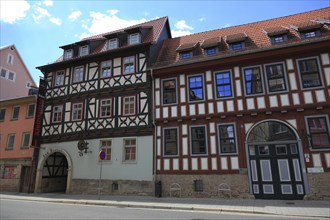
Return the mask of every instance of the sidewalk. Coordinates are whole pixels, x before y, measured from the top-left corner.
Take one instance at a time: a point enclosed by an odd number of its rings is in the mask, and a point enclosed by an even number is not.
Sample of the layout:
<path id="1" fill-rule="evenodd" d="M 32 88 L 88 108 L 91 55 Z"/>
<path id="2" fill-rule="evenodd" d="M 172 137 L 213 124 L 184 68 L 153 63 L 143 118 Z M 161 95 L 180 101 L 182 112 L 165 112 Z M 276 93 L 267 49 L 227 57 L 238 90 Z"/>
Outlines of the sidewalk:
<path id="1" fill-rule="evenodd" d="M 187 210 L 206 211 L 233 212 L 256 214 L 267 214 L 289 216 L 316 217 L 330 218 L 330 201 L 318 201 L 296 200 L 292 201 L 278 200 L 264 200 L 242 199 L 228 199 L 206 198 L 179 198 L 161 197 L 161 198 L 142 196 L 123 196 L 101 195 L 99 200 L 98 195 L 85 195 L 54 193 L 30 194 L 21 193 L 1 192 L 0 199 L 25 200 L 31 201 L 52 202 L 72 204 L 78 204 L 99 205 L 121 207 L 144 208 L 167 209 Z"/>

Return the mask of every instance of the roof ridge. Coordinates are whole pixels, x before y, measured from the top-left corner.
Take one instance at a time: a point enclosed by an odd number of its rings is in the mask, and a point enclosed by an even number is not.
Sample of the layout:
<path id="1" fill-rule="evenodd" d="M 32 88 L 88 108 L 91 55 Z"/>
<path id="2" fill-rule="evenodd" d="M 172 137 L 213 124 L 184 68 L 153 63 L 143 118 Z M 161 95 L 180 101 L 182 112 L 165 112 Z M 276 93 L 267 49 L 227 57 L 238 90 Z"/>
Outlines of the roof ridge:
<path id="1" fill-rule="evenodd" d="M 182 38 L 205 33 L 221 30 L 244 26 L 258 23 L 281 19 L 289 17 L 296 16 L 303 14 L 308 14 L 312 13 L 316 11 L 327 10 L 325 9 L 330 9 L 330 7 L 326 7 L 322 8 L 309 11 L 302 12 L 294 14 L 282 16 L 280 17 L 271 18 L 269 19 L 256 21 L 248 23 L 236 25 L 235 26 L 231 26 L 227 27 L 214 29 L 200 32 L 196 33 L 194 33 L 186 35 L 173 38 L 172 39 Z"/>

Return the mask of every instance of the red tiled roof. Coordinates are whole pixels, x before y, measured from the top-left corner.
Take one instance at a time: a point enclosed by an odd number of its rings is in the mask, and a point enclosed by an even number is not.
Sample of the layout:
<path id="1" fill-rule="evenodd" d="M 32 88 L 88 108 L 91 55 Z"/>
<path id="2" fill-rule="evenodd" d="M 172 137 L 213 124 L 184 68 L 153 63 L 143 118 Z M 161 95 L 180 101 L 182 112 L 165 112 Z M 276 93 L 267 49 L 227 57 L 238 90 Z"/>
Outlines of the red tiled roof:
<path id="1" fill-rule="evenodd" d="M 175 50 L 179 52 L 190 50 L 191 50 L 196 46 L 198 42 L 194 42 L 192 43 L 182 44 Z"/>
<path id="2" fill-rule="evenodd" d="M 290 43 L 301 40 L 296 30 L 292 29 L 291 25 L 313 20 L 329 20 L 330 16 L 330 7 L 302 13 L 278 18 L 251 23 L 219 29 L 203 32 L 176 38 L 166 39 L 163 44 L 154 67 L 157 68 L 165 67 L 169 65 L 176 65 L 183 64 L 189 61 L 181 61 L 176 50 L 180 45 L 199 42 L 203 45 L 202 41 L 221 36 L 227 36 L 227 41 L 229 36 L 244 33 L 248 36 L 247 41 L 248 46 L 250 46 L 254 48 L 268 48 L 272 46 L 269 38 L 265 32 L 268 28 L 281 27 L 288 28 L 289 32 L 288 35 L 290 39 Z M 330 30 L 328 26 L 324 25 L 321 32 L 328 37 L 330 37 Z M 222 40 L 222 48 L 228 53 L 235 53 L 228 50 L 228 44 Z M 200 56 L 194 56 L 189 62 L 194 62 L 194 60 L 198 61 L 198 59 L 205 59 L 205 57 L 202 53 Z M 248 47 L 244 49 L 248 51 Z"/>
<path id="3" fill-rule="evenodd" d="M 227 35 L 226 37 L 226 41 L 229 43 L 237 42 L 245 40 L 247 38 L 247 34 L 245 33 L 236 33 L 238 34 Z"/>
<path id="4" fill-rule="evenodd" d="M 295 24 L 293 24 L 291 25 L 299 31 L 305 31 L 321 28 L 323 25 L 320 23 L 319 23 L 312 21 L 309 20 Z"/>
<path id="5" fill-rule="evenodd" d="M 264 30 L 267 34 L 268 36 L 272 36 L 288 33 L 289 31 L 289 29 L 284 27 L 272 27 L 268 28 L 264 29 Z"/>
<path id="6" fill-rule="evenodd" d="M 205 39 L 202 43 L 201 47 L 204 48 L 215 46 L 218 46 L 219 45 L 221 41 L 221 37 L 215 37 L 213 38 Z"/>

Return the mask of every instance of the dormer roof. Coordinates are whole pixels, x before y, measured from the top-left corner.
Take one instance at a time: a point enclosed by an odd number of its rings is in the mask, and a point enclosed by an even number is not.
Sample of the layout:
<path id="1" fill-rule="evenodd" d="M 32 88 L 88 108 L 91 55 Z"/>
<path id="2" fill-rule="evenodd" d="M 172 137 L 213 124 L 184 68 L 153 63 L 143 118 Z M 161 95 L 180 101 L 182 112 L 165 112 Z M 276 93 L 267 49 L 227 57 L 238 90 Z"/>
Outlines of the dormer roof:
<path id="1" fill-rule="evenodd" d="M 244 32 L 242 33 L 238 33 L 230 35 L 227 35 L 226 38 L 227 43 L 233 43 L 243 41 L 247 38 L 247 34 Z"/>
<path id="2" fill-rule="evenodd" d="M 219 45 L 221 42 L 221 37 L 219 37 L 221 36 L 217 37 L 206 39 L 202 42 L 201 46 L 202 48 L 206 48 L 210 47 L 219 46 Z"/>
<path id="3" fill-rule="evenodd" d="M 284 27 L 278 26 L 276 27 L 272 27 L 264 29 L 264 31 L 269 37 L 279 35 L 286 34 L 289 32 L 289 29 Z"/>

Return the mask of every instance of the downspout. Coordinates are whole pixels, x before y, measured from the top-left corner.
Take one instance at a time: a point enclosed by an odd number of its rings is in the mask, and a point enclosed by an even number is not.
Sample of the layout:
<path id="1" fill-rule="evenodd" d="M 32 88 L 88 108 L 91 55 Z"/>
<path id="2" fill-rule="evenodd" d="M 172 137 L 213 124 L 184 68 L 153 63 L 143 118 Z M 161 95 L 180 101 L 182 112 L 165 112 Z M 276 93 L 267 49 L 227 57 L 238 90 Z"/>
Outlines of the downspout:
<path id="1" fill-rule="evenodd" d="M 154 83 L 153 68 L 151 68 L 151 78 L 152 92 L 151 96 L 152 104 L 152 124 L 154 128 L 153 131 L 153 175 L 154 183 L 156 180 L 156 169 L 157 171 L 156 163 L 157 165 L 156 160 L 157 159 L 156 156 L 157 155 L 156 148 L 157 150 L 156 143 L 156 132 L 155 115 L 155 109 L 154 92 L 155 92 Z"/>

